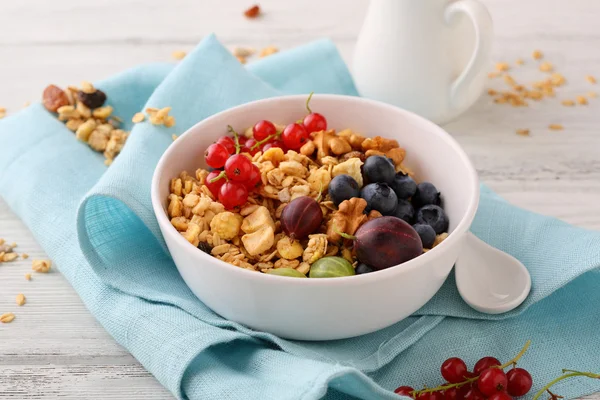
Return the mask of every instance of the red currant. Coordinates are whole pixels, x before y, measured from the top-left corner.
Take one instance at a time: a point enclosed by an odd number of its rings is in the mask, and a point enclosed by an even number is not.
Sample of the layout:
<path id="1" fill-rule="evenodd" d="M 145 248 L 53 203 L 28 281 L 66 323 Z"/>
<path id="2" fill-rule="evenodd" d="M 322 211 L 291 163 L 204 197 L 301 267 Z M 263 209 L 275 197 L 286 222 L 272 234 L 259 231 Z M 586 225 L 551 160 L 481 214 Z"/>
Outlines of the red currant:
<path id="1" fill-rule="evenodd" d="M 244 136 L 239 136 L 238 139 L 238 141 L 240 145 L 244 145 L 247 142 L 248 138 Z"/>
<path id="2" fill-rule="evenodd" d="M 532 378 L 529 372 L 524 369 L 520 368 L 511 369 L 507 374 L 506 373 L 508 382 L 507 387 L 507 391 L 510 395 L 515 397 L 522 396 L 528 393 L 532 386 Z"/>
<path id="3" fill-rule="evenodd" d="M 298 150 L 302 145 L 308 141 L 309 137 L 309 133 L 305 128 L 305 127 L 297 123 L 293 123 L 286 126 L 282 134 L 283 143 L 290 149 L 294 150 Z"/>
<path id="4" fill-rule="evenodd" d="M 245 155 L 241 154 L 236 154 L 228 158 L 225 164 L 225 171 L 227 176 L 230 180 L 239 181 L 246 181 L 250 176 L 252 169 L 253 165 L 249 158 Z"/>
<path id="5" fill-rule="evenodd" d="M 209 173 L 205 180 L 205 184 L 206 186 L 215 197 L 218 197 L 219 191 L 221 187 L 228 180 L 224 176 L 217 180 L 213 182 L 211 182 L 211 180 L 217 178 L 222 171 L 220 170 L 213 170 L 213 171 Z"/>
<path id="6" fill-rule="evenodd" d="M 259 168 L 255 165 L 253 163 L 252 167 L 253 166 L 250 176 L 247 181 L 244 182 L 244 183 L 248 189 L 248 190 L 252 190 L 258 188 L 262 182 L 261 179 L 261 174 Z"/>
<path id="7" fill-rule="evenodd" d="M 411 392 L 415 390 L 412 387 L 408 386 L 400 386 L 394 390 L 394 393 L 405 396 L 412 397 L 412 396 Z"/>
<path id="8" fill-rule="evenodd" d="M 327 129 L 327 122 L 326 118 L 322 115 L 318 113 L 311 113 L 306 115 L 303 121 L 303 124 L 307 132 L 309 133 L 321 131 Z"/>
<path id="9" fill-rule="evenodd" d="M 256 145 L 257 141 L 255 139 L 251 138 L 245 142 L 244 147 L 248 150 L 239 152 L 246 152 L 252 155 L 255 155 L 260 149 L 258 146 L 254 148 L 252 148 Z"/>
<path id="10" fill-rule="evenodd" d="M 211 167 L 216 168 L 220 168 L 224 165 L 230 154 L 229 153 L 226 147 L 221 144 L 217 143 L 212 143 L 207 149 L 205 153 L 205 160 L 207 164 Z"/>
<path id="11" fill-rule="evenodd" d="M 280 148 L 286 152 L 284 143 L 278 140 L 274 140 L 274 141 L 267 143 L 263 145 L 262 150 L 264 152 L 269 149 L 274 147 L 279 148 Z"/>
<path id="12" fill-rule="evenodd" d="M 226 147 L 227 151 L 231 154 L 235 153 L 236 148 L 235 147 L 235 142 L 233 138 L 226 136 L 225 136 L 218 139 L 217 142 L 218 143 Z"/>
<path id="13" fill-rule="evenodd" d="M 492 395 L 488 397 L 488 400 L 513 400 L 513 399 L 510 395 L 505 392 L 497 392 Z"/>
<path id="14" fill-rule="evenodd" d="M 473 387 L 467 392 L 466 393 L 464 397 L 464 400 L 485 400 L 486 398 L 478 389 Z"/>
<path id="15" fill-rule="evenodd" d="M 464 381 L 467 373 L 467 367 L 465 363 L 462 359 L 456 357 L 452 357 L 444 361 L 441 367 L 441 374 L 444 379 L 450 383 L 458 383 Z"/>
<path id="16" fill-rule="evenodd" d="M 497 392 L 506 390 L 507 384 L 507 377 L 503 370 L 499 368 L 488 368 L 481 373 L 478 379 L 478 388 L 484 395 L 489 396 Z"/>
<path id="17" fill-rule="evenodd" d="M 475 375 L 479 375 L 480 374 L 485 370 L 493 366 L 499 366 L 501 365 L 500 361 L 493 357 L 484 357 L 479 360 L 475 365 L 473 371 Z"/>
<path id="18" fill-rule="evenodd" d="M 261 141 L 272 135 L 276 134 L 276 128 L 272 122 L 266 120 L 262 120 L 254 125 L 253 130 L 253 136 L 256 141 Z"/>
<path id="19" fill-rule="evenodd" d="M 248 196 L 248 190 L 242 183 L 229 181 L 224 184 L 220 187 L 218 198 L 219 202 L 223 204 L 226 209 L 232 209 L 241 206 L 246 203 Z"/>
<path id="20" fill-rule="evenodd" d="M 459 400 L 459 389 L 455 387 L 447 389 L 444 392 L 444 399 L 447 400 Z"/>
<path id="21" fill-rule="evenodd" d="M 438 392 L 434 392 L 430 393 L 429 400 L 444 400 L 445 398 L 444 394 L 440 391 L 436 391 Z"/>
<path id="22" fill-rule="evenodd" d="M 431 400 L 431 393 L 427 392 L 425 393 L 419 394 L 416 398 L 416 400 Z"/>

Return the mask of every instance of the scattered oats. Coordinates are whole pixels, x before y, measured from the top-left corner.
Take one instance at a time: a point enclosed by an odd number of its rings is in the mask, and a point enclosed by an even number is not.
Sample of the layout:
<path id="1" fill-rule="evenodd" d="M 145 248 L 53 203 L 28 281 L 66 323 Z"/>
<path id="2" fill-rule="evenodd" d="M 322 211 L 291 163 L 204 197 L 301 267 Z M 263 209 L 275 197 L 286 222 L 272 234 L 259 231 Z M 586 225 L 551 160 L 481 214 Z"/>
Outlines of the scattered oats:
<path id="1" fill-rule="evenodd" d="M 3 245 L 5 242 L 6 241 L 2 238 L 0 238 L 0 245 Z"/>
<path id="2" fill-rule="evenodd" d="M 522 65 L 524 64 L 524 60 L 520 58 L 516 60 L 516 65 Z"/>
<path id="3" fill-rule="evenodd" d="M 550 62 L 546 61 L 544 61 L 544 62 L 540 64 L 539 69 L 540 71 L 545 72 L 550 72 L 553 70 L 553 66 Z"/>
<path id="4" fill-rule="evenodd" d="M 187 53 L 183 51 L 176 51 L 172 52 L 172 58 L 176 60 L 181 60 L 185 57 Z"/>
<path id="5" fill-rule="evenodd" d="M 25 304 L 26 300 L 25 296 L 21 293 L 19 293 L 16 297 L 16 304 L 19 306 L 23 306 Z"/>
<path id="6" fill-rule="evenodd" d="M 176 122 L 175 117 L 170 115 L 168 115 L 165 119 L 164 126 L 168 128 L 171 127 L 175 126 Z"/>
<path id="7" fill-rule="evenodd" d="M 14 314 L 9 312 L 10 313 L 5 313 L 1 315 L 0 316 L 0 322 L 5 323 L 9 323 L 13 321 L 15 319 L 15 315 Z"/>
<path id="8" fill-rule="evenodd" d="M 18 259 L 18 254 L 16 253 L 12 253 L 12 252 L 10 253 L 4 253 L 1 261 L 5 262 L 9 262 L 14 261 L 17 257 Z"/>
<path id="9" fill-rule="evenodd" d="M 172 140 L 175 141 L 178 137 L 178 135 L 174 134 L 172 134 Z"/>
<path id="10" fill-rule="evenodd" d="M 147 107 L 145 111 L 147 113 L 150 115 L 156 114 L 159 110 L 158 108 L 152 107 Z"/>
<path id="11" fill-rule="evenodd" d="M 564 128 L 562 124 L 550 124 L 549 127 L 550 130 L 563 130 Z"/>
<path id="12" fill-rule="evenodd" d="M 139 112 L 135 114 L 134 115 L 132 118 L 132 122 L 135 123 L 139 123 L 143 121 L 144 121 L 145 117 L 144 113 L 140 112 Z"/>
<path id="13" fill-rule="evenodd" d="M 517 129 L 516 132 L 518 135 L 523 136 L 529 136 L 530 132 L 530 130 L 528 129 Z"/>
<path id="14" fill-rule="evenodd" d="M 239 56 L 235 56 L 240 63 L 242 64 L 246 64 L 247 60 L 246 61 L 246 57 Z"/>
<path id="15" fill-rule="evenodd" d="M 51 261 L 46 259 L 38 260 L 33 259 L 32 264 L 32 270 L 42 273 L 48 273 L 51 268 Z"/>
<path id="16" fill-rule="evenodd" d="M 504 75 L 503 80 L 504 78 L 505 83 L 511 86 L 515 85 L 516 83 L 513 77 L 511 76 L 507 74 L 508 75 Z"/>
<path id="17" fill-rule="evenodd" d="M 32 280 L 31 279 L 31 273 L 26 273 L 25 275 L 25 279 L 28 281 Z"/>
<path id="18" fill-rule="evenodd" d="M 269 56 L 278 52 L 279 50 L 277 47 L 273 46 L 269 46 L 267 47 L 262 49 L 259 55 L 261 58 Z"/>
<path id="19" fill-rule="evenodd" d="M 257 51 L 253 48 L 236 47 L 232 52 L 234 56 L 239 57 L 244 57 L 244 58 L 252 56 L 252 55 Z"/>
<path id="20" fill-rule="evenodd" d="M 23 259 L 26 259 L 30 256 L 26 253 L 22 253 L 21 256 Z"/>
<path id="21" fill-rule="evenodd" d="M 499 62 L 501 63 L 496 63 L 496 67 L 495 65 L 496 70 L 501 72 L 508 71 L 510 68 L 509 64 L 504 62 Z"/>
<path id="22" fill-rule="evenodd" d="M 81 91 L 88 94 L 91 94 L 96 92 L 96 89 L 93 85 L 93 84 L 87 81 L 83 81 L 81 84 Z"/>
<path id="23" fill-rule="evenodd" d="M 576 96 L 576 100 L 578 104 L 583 105 L 587 105 L 588 103 L 587 99 L 583 96 Z"/>
<path id="24" fill-rule="evenodd" d="M 551 76 L 551 83 L 555 86 L 562 86 L 566 81 L 566 80 L 562 74 L 558 73 L 553 73 Z"/>
<path id="25" fill-rule="evenodd" d="M 14 242 L 10 244 L 10 247 L 14 249 L 15 248 L 17 247 L 17 243 L 15 242 Z"/>
<path id="26" fill-rule="evenodd" d="M 543 58 L 543 53 L 541 51 L 537 50 L 535 50 L 532 55 L 533 59 L 538 60 L 542 58 Z"/>
<path id="27" fill-rule="evenodd" d="M 106 166 L 110 166 L 112 164 L 113 160 L 111 159 L 105 159 L 104 163 Z"/>
<path id="28" fill-rule="evenodd" d="M 595 77 L 591 75 L 587 75 L 586 78 L 587 81 L 592 84 L 596 84 L 597 82 L 597 81 Z"/>
<path id="29" fill-rule="evenodd" d="M 436 237 L 432 246 L 432 248 L 436 247 L 438 245 L 446 239 L 449 235 L 449 233 L 445 232 L 436 236 Z"/>
<path id="30" fill-rule="evenodd" d="M 587 93 L 588 97 L 593 98 L 595 98 L 599 95 L 595 92 L 590 91 L 590 92 Z"/>
<path id="31" fill-rule="evenodd" d="M 488 78 L 492 79 L 497 77 L 501 75 L 500 73 L 496 72 L 489 72 L 488 74 Z"/>
<path id="32" fill-rule="evenodd" d="M 564 106 L 566 106 L 570 107 L 575 105 L 575 102 L 572 100 L 564 100 L 560 103 Z"/>
<path id="33" fill-rule="evenodd" d="M 6 108 L 2 107 L 0 107 L 0 119 L 4 118 L 6 115 Z"/>
<path id="34" fill-rule="evenodd" d="M 497 95 L 499 93 L 496 90 L 492 89 L 488 89 L 488 95 L 493 96 Z"/>
<path id="35" fill-rule="evenodd" d="M 26 107 L 30 106 L 31 102 L 29 101 L 25 101 L 23 105 L 23 108 L 27 108 Z"/>

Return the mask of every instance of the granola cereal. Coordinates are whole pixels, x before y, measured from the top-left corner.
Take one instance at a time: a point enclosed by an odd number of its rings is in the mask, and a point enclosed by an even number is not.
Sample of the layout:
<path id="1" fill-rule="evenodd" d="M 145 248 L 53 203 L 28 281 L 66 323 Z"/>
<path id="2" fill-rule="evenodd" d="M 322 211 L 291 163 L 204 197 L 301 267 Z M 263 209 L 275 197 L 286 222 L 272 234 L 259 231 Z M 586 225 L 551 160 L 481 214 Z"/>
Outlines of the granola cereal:
<path id="1" fill-rule="evenodd" d="M 431 183 L 424 184 L 416 197 L 416 184 L 405 162 L 406 152 L 397 141 L 383 136 L 367 137 L 350 129 L 336 130 L 327 128 L 325 116 L 311 112 L 308 97 L 307 106 L 310 118 L 285 126 L 263 121 L 244 130 L 243 137 L 231 127 L 227 127 L 232 136 L 222 136 L 217 142 L 221 146 L 209 146 L 205 154 L 205 162 L 213 171 L 200 168 L 191 173 L 184 171 L 170 180 L 167 213 L 173 227 L 192 245 L 220 260 L 241 268 L 261 273 L 280 274 L 293 270 L 293 276 L 327 277 L 364 273 L 389 266 L 372 265 L 368 268 L 354 269 L 362 262 L 360 248 L 365 243 L 382 247 L 381 243 L 369 241 L 369 236 L 382 229 L 386 232 L 379 241 L 388 243 L 410 237 L 416 245 L 409 257 L 391 265 L 397 264 L 423 253 L 420 235 L 410 224 L 417 223 L 430 225 L 438 242 L 447 235 L 448 219 L 440 205 L 439 193 Z M 151 122 L 164 123 L 170 111 L 169 107 L 161 109 L 151 108 L 145 110 Z M 385 215 L 383 202 L 392 202 L 393 216 Z M 310 121 L 318 121 L 319 127 L 312 130 Z M 327 268 L 339 268 L 336 273 L 327 273 Z M 349 182 L 350 186 L 339 186 L 337 182 Z M 394 190 L 386 184 L 394 179 Z M 313 264 L 320 271 L 311 273 Z M 369 253 L 381 254 L 380 248 Z M 393 226 L 389 235 L 386 226 Z M 390 217 L 395 223 L 388 225 Z M 365 164 L 368 159 L 377 161 Z"/>

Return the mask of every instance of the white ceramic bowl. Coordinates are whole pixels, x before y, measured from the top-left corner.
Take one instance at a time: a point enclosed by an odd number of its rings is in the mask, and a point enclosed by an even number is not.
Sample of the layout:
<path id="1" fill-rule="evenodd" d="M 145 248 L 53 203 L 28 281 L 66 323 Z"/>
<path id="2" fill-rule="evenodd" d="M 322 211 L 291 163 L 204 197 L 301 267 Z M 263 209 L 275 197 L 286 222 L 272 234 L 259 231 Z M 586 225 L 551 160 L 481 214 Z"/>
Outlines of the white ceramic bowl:
<path id="1" fill-rule="evenodd" d="M 227 132 L 227 124 L 241 131 L 264 118 L 278 123 L 288 123 L 305 116 L 305 95 L 266 99 L 246 104 L 221 112 L 197 124 L 180 137 L 166 150 L 155 170 L 151 192 L 153 207 L 168 248 L 183 279 L 199 299 L 220 315 L 254 329 L 266 331 L 285 338 L 304 340 L 326 340 L 347 338 L 372 332 L 389 326 L 409 316 L 434 296 L 449 274 L 459 254 L 464 237 L 472 222 L 478 205 L 479 191 L 477 174 L 467 156 L 454 139 L 440 127 L 412 113 L 383 103 L 356 97 L 332 95 L 314 95 L 311 101 L 311 108 L 327 117 L 329 127 L 339 129 L 350 128 L 366 136 L 380 136 L 396 139 L 407 152 L 406 163 L 415 172 L 417 181 L 430 181 L 441 191 L 445 208 L 450 220 L 450 236 L 434 249 L 401 265 L 367 274 L 348 277 L 319 279 L 298 279 L 264 274 L 239 268 L 207 255 L 186 241 L 170 223 L 166 211 L 170 180 L 184 170 L 191 172 L 204 166 L 203 154 L 208 145 Z"/>

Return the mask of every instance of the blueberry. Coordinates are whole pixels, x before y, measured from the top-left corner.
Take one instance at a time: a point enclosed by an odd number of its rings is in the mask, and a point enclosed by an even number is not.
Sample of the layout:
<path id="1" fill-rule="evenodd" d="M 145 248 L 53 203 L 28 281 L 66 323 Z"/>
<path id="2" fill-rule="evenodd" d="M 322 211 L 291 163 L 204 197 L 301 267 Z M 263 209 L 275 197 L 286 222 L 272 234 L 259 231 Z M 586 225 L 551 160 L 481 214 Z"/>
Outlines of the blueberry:
<path id="1" fill-rule="evenodd" d="M 413 226 L 413 227 L 420 237 L 424 248 L 431 249 L 436 237 L 436 233 L 434 229 L 429 225 L 418 223 Z"/>
<path id="2" fill-rule="evenodd" d="M 409 176 L 399 171 L 395 176 L 390 186 L 394 191 L 399 199 L 408 199 L 413 196 L 414 196 L 417 189 L 417 185 L 415 181 Z"/>
<path id="3" fill-rule="evenodd" d="M 211 253 L 212 247 L 206 242 L 199 242 L 198 246 L 196 247 L 202 251 L 210 255 Z"/>
<path id="4" fill-rule="evenodd" d="M 412 199 L 415 208 L 420 208 L 426 205 L 430 205 L 431 204 L 436 205 L 440 205 L 440 194 L 434 185 L 428 182 L 422 182 L 417 185 L 417 189 Z"/>
<path id="5" fill-rule="evenodd" d="M 414 218 L 415 211 L 412 205 L 409 201 L 400 199 L 399 198 L 397 206 L 394 212 L 394 216 L 398 217 L 408 223 L 412 222 Z"/>
<path id="6" fill-rule="evenodd" d="M 363 169 L 365 175 L 368 181 L 372 183 L 390 183 L 393 181 L 395 174 L 395 168 L 393 163 L 387 158 L 383 156 L 371 156 L 366 159 Z"/>
<path id="7" fill-rule="evenodd" d="M 417 215 L 417 223 L 422 224 L 430 225 L 434 230 L 436 234 L 440 234 L 447 231 L 449 223 L 449 220 L 446 214 L 442 208 L 436 205 L 426 205 L 419 209 Z"/>
<path id="8" fill-rule="evenodd" d="M 372 210 L 376 210 L 385 215 L 390 215 L 394 212 L 397 205 L 397 197 L 393 190 L 385 183 L 372 183 L 365 186 L 361 191 L 360 196 L 367 201 L 367 206 L 366 213 Z"/>
<path id="9" fill-rule="evenodd" d="M 335 204 L 337 206 L 342 202 L 351 198 L 360 196 L 360 191 L 358 183 L 349 175 L 339 175 L 334 177 L 329 184 L 328 189 L 329 194 L 332 200 Z"/>
<path id="10" fill-rule="evenodd" d="M 356 267 L 355 269 L 355 273 L 358 275 L 372 272 L 375 271 L 371 267 L 363 263 L 359 263 Z"/>

